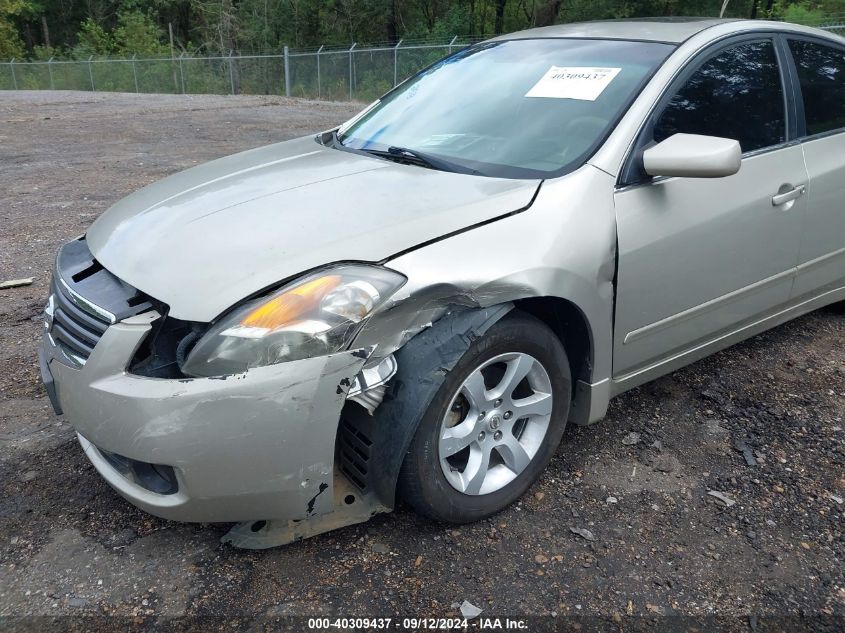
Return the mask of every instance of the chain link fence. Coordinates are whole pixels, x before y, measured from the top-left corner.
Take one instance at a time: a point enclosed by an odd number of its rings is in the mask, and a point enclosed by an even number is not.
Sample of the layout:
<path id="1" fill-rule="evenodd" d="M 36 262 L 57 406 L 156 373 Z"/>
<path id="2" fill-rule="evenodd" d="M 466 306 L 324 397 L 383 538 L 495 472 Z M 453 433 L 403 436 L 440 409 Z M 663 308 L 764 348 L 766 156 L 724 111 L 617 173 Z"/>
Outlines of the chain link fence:
<path id="1" fill-rule="evenodd" d="M 445 42 L 401 41 L 394 45 L 359 47 L 355 45 L 343 49 L 323 47 L 315 50 L 291 51 L 287 47 L 279 54 L 210 56 L 196 57 L 185 54 L 170 58 L 90 58 L 86 60 L 11 61 L 0 64 L 0 90 L 68 90 L 184 94 L 261 94 L 332 100 L 373 100 L 409 76 L 445 56 L 483 38 L 454 38 Z"/>
<path id="2" fill-rule="evenodd" d="M 0 90 L 62 90 L 186 94 L 260 94 L 331 100 L 373 100 L 406 78 L 441 58 L 484 38 L 454 38 L 448 41 L 400 41 L 394 45 L 340 48 L 321 47 L 315 50 L 290 51 L 287 47 L 278 54 L 210 56 L 196 57 L 185 54 L 170 58 L 90 58 L 86 60 L 11 61 L 0 63 Z M 845 20 L 819 25 L 824 29 L 845 36 Z"/>

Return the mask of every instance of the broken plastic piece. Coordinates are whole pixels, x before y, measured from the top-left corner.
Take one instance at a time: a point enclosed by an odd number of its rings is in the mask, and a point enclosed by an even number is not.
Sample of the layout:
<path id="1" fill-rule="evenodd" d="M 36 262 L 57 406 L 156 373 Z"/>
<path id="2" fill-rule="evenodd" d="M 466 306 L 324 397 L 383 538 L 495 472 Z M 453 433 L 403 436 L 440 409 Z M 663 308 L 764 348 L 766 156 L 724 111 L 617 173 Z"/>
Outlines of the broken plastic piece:
<path id="1" fill-rule="evenodd" d="M 267 520 L 249 521 L 236 524 L 221 539 L 222 544 L 228 543 L 238 548 L 258 550 L 284 545 L 343 527 L 367 521 L 376 514 L 391 511 L 377 502 L 372 495 L 362 495 L 359 490 L 351 486 L 345 477 L 336 474 L 334 481 L 334 509 L 329 513 L 310 516 L 306 519 L 285 521 Z"/>
<path id="2" fill-rule="evenodd" d="M 31 285 L 33 282 L 33 278 L 22 278 L 20 279 L 16 279 L 0 282 L 0 289 L 5 289 L 18 287 Z"/>
<path id="3" fill-rule="evenodd" d="M 730 507 L 736 504 L 736 502 L 728 497 L 724 494 L 718 491 L 710 490 L 707 494 L 714 497 L 726 507 Z"/>
<path id="4" fill-rule="evenodd" d="M 590 530 L 583 528 L 570 527 L 570 531 L 575 534 L 589 541 L 594 541 L 597 539 L 594 535 Z"/>
<path id="5" fill-rule="evenodd" d="M 482 610 L 471 603 L 465 600 L 464 600 L 460 606 L 460 611 L 462 616 L 468 619 L 473 619 L 478 617 L 482 612 Z"/>
<path id="6" fill-rule="evenodd" d="M 396 374 L 398 367 L 395 357 L 391 354 L 383 359 L 376 365 L 372 367 L 364 367 L 357 375 L 353 381 L 348 393 L 348 399 L 355 401 L 366 409 L 371 416 L 375 410 L 382 402 L 386 389 L 386 383 Z"/>

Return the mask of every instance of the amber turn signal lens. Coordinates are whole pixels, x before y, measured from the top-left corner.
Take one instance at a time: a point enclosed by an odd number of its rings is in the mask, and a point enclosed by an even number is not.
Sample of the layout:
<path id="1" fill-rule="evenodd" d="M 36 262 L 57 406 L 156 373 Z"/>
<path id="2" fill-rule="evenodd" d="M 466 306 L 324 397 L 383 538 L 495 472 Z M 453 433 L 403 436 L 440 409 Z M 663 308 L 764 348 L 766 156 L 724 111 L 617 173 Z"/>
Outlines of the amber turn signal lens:
<path id="1" fill-rule="evenodd" d="M 327 293 L 338 286 L 341 282 L 341 277 L 337 275 L 330 275 L 312 280 L 279 295 L 254 309 L 243 318 L 240 325 L 246 327 L 272 330 L 295 321 L 316 307 Z"/>

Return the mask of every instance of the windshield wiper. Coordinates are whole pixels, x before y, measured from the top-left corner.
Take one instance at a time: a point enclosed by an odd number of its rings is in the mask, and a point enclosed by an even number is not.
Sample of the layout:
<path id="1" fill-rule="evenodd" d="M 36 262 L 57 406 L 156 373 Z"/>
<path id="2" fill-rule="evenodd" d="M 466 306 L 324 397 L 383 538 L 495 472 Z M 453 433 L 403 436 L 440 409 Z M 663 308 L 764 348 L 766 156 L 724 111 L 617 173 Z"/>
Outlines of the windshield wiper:
<path id="1" fill-rule="evenodd" d="M 483 175 L 480 171 L 417 150 L 396 146 L 389 146 L 386 151 L 368 148 L 359 149 L 345 145 L 340 138 L 336 129 L 317 135 L 317 140 L 324 146 L 355 153 L 364 153 L 405 164 L 411 164 L 437 170 L 458 173 L 477 175 Z"/>
<path id="2" fill-rule="evenodd" d="M 402 163 L 413 164 L 437 170 L 459 173 L 482 175 L 479 171 L 453 162 L 436 157 L 430 154 L 407 148 L 395 146 L 389 146 L 386 151 L 382 150 L 366 149 L 364 151 L 379 157 Z"/>

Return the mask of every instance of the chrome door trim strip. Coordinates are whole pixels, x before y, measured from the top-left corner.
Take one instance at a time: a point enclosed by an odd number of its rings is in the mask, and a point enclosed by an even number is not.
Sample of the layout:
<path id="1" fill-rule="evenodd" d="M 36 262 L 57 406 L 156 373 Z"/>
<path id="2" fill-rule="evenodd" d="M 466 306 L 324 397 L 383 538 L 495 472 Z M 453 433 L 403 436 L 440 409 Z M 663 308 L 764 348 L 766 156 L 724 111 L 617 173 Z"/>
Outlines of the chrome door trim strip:
<path id="1" fill-rule="evenodd" d="M 798 265 L 797 270 L 800 273 L 805 272 L 815 267 L 823 264 L 828 260 L 841 256 L 845 256 L 845 248 L 841 248 Z"/>
<path id="2" fill-rule="evenodd" d="M 656 332 L 701 315 L 711 310 L 736 300 L 748 294 L 761 290 L 770 285 L 783 279 L 797 274 L 799 268 L 790 268 L 790 269 L 736 290 L 665 318 L 629 332 L 624 337 L 623 344 L 628 344 Z"/>
<path id="3" fill-rule="evenodd" d="M 657 362 L 629 373 L 613 378 L 612 396 L 614 397 L 634 387 L 681 368 L 695 361 L 706 357 L 733 344 L 820 308 L 845 299 L 845 285 L 843 285 L 817 294 L 767 316 L 749 323 L 692 347 L 685 349 Z"/>

